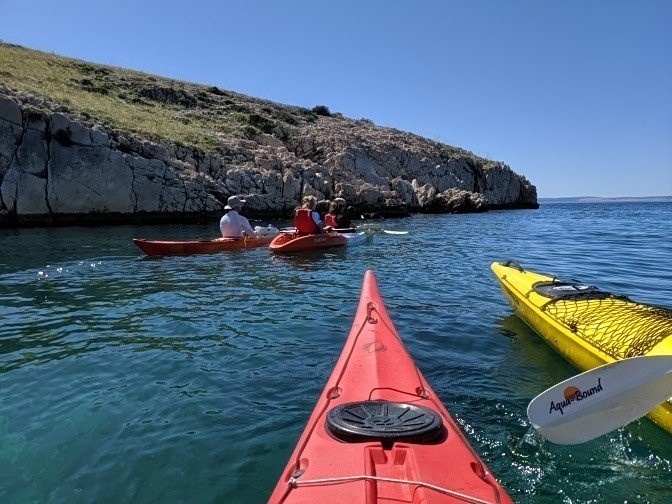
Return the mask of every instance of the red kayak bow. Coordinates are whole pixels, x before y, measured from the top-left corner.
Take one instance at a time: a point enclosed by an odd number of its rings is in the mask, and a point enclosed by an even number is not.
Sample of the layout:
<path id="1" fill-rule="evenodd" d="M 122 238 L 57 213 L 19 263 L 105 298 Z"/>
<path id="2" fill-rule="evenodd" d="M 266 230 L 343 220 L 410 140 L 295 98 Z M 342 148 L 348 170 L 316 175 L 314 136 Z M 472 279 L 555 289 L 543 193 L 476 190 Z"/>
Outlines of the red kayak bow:
<path id="1" fill-rule="evenodd" d="M 270 503 L 417 503 L 512 503 L 510 498 L 472 448 L 457 425 L 415 365 L 403 345 L 382 303 L 372 271 L 366 271 L 359 304 L 352 327 L 341 354 L 300 438 L 270 498 Z"/>

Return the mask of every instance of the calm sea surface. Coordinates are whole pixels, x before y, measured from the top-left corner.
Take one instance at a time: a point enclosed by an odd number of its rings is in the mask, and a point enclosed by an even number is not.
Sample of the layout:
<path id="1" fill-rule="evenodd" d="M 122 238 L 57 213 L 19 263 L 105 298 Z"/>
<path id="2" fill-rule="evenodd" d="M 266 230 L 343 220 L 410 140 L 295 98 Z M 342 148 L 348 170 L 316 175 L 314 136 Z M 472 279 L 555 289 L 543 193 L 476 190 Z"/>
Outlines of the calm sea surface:
<path id="1" fill-rule="evenodd" d="M 146 259 L 130 240 L 135 236 L 180 238 L 216 235 L 217 226 L 149 226 L 0 230 L 0 502 L 263 502 L 274 486 L 338 354 L 353 317 L 364 269 L 373 267 L 392 319 L 420 369 L 466 432 L 478 452 L 517 502 L 672 502 L 672 438 L 646 420 L 576 448 L 555 446 L 531 433 L 525 414 L 527 401 L 547 387 L 570 376 L 574 371 L 513 314 L 489 269 L 490 261 L 516 257 L 527 267 L 585 281 L 651 303 L 672 306 L 672 205 L 668 203 L 549 204 L 536 211 L 507 211 L 468 215 L 419 216 L 387 222 L 389 229 L 410 230 L 409 236 L 377 235 L 359 246 L 313 255 L 274 257 L 265 248 L 199 256 Z"/>

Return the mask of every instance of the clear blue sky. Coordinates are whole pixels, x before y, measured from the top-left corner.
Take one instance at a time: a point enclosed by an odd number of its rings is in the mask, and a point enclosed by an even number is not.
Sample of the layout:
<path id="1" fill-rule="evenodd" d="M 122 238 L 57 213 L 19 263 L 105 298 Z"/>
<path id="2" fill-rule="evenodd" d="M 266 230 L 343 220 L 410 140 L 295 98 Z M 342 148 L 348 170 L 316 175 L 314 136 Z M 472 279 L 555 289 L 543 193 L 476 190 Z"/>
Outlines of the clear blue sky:
<path id="1" fill-rule="evenodd" d="M 505 162 L 536 184 L 541 197 L 588 195 L 607 196 L 672 195 L 672 1 L 444 1 L 214 1 L 48 1 L 0 0 L 0 39 L 81 59 L 133 68 L 186 80 L 207 83 L 276 101 L 310 107 L 321 103 L 352 118 L 367 117 L 380 124 L 414 132 Z"/>

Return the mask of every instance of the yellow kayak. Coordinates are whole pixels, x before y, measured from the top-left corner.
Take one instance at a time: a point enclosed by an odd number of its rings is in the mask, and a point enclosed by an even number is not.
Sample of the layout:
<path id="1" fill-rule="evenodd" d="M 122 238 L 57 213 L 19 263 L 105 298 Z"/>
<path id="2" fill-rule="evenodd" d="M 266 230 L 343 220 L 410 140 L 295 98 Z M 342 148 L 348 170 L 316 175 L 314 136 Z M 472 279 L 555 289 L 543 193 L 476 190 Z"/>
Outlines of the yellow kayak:
<path id="1" fill-rule="evenodd" d="M 627 298 L 602 291 L 595 287 L 574 282 L 570 283 L 562 282 L 549 275 L 526 270 L 513 260 L 502 263 L 495 262 L 490 266 L 500 283 L 503 292 L 519 317 L 538 333 L 547 344 L 580 370 L 585 371 L 616 360 L 643 355 L 672 355 L 672 309 L 638 303 Z M 672 434 L 672 398 L 648 413 L 649 418 Z"/>

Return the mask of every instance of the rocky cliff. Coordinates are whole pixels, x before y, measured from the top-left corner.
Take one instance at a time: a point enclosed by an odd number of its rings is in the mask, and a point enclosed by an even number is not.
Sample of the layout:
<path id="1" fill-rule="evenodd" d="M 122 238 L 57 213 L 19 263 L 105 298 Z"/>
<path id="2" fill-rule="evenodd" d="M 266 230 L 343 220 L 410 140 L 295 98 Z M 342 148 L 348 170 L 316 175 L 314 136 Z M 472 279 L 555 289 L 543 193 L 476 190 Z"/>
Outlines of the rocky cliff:
<path id="1" fill-rule="evenodd" d="M 248 215 L 287 216 L 304 195 L 315 195 L 320 201 L 342 196 L 359 212 L 385 214 L 482 211 L 492 208 L 537 208 L 535 187 L 503 163 L 484 159 L 463 150 L 363 120 L 350 120 L 319 106 L 311 110 L 269 102 L 212 87 L 181 82 L 115 68 L 85 63 L 0 43 L 0 225 L 15 225 L 172 220 L 189 220 L 219 216 L 229 194 L 244 195 Z"/>

